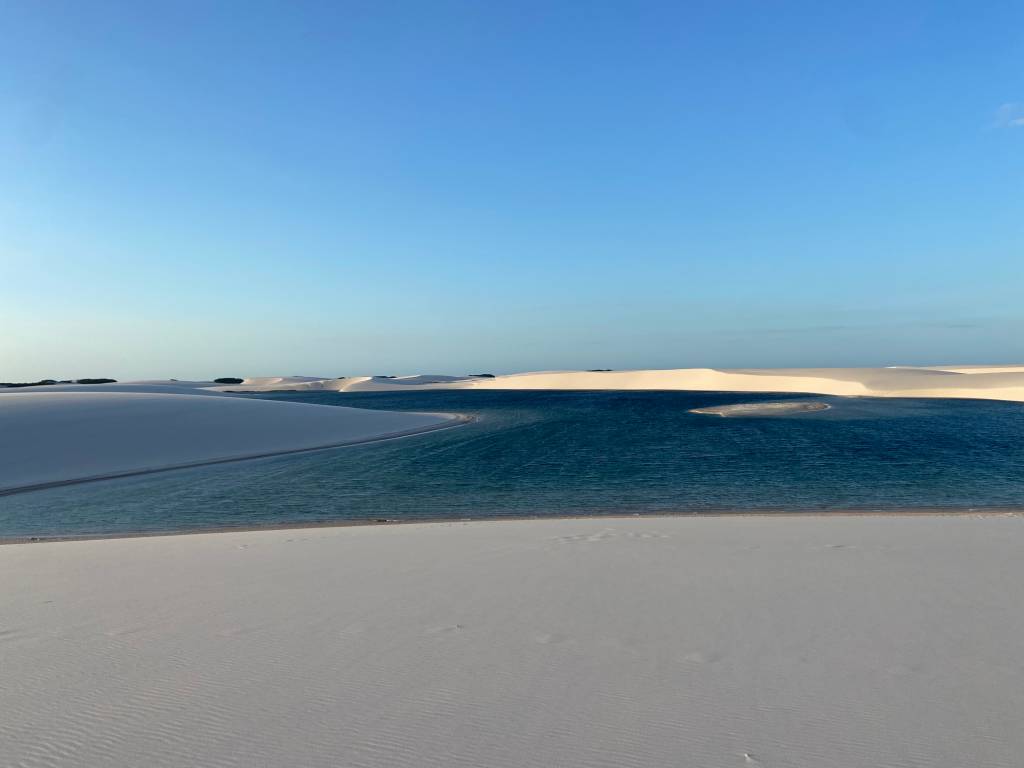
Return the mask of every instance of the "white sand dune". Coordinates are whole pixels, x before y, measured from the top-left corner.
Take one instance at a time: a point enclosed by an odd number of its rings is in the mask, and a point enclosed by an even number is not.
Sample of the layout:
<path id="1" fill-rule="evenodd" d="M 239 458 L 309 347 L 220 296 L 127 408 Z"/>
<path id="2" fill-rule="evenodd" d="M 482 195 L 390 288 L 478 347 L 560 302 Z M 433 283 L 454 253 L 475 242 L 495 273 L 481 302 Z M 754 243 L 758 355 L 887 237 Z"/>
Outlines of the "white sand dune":
<path id="1" fill-rule="evenodd" d="M 454 424 L 458 417 L 448 414 L 392 412 L 258 400 L 174 386 L 110 384 L 6 390 L 0 397 L 0 493 L 29 487 L 98 478 L 351 443 L 415 433 Z"/>
<path id="2" fill-rule="evenodd" d="M 244 384 L 254 386 L 262 387 L 293 386 L 297 384 L 306 384 L 332 380 L 319 377 L 300 376 L 282 377 L 252 377 L 243 379 Z"/>
<path id="3" fill-rule="evenodd" d="M 153 379 L 149 380 L 141 380 L 126 382 L 135 385 L 147 385 L 170 386 L 193 389 L 194 388 L 205 388 L 217 386 L 215 382 L 207 380 L 189 380 L 167 379 Z M 94 388 L 98 386 L 109 386 L 107 385 L 86 385 L 87 387 Z"/>
<path id="4" fill-rule="evenodd" d="M 240 385 L 212 385 L 211 389 L 230 392 L 262 392 L 278 390 L 295 391 L 325 391 L 348 392 L 371 391 L 398 391 L 417 388 L 464 388 L 473 380 L 466 377 L 439 375 L 416 375 L 396 377 L 368 376 L 352 376 L 340 378 L 318 379 L 307 377 L 264 377 L 246 378 Z"/>
<path id="5" fill-rule="evenodd" d="M 1024 366 L 1018 365 L 1002 366 L 980 365 L 967 365 L 963 366 L 929 367 L 933 370 L 968 374 L 983 373 L 1024 373 Z"/>
<path id="6" fill-rule="evenodd" d="M 258 392 L 270 389 L 322 390 L 343 392 L 467 388 L 477 389 L 546 390 L 665 390 L 810 393 L 843 396 L 957 398 L 1024 401 L 1024 366 L 965 366 L 946 368 L 912 368 L 908 367 L 862 368 L 758 369 L 717 370 L 711 368 L 593 372 L 583 371 L 536 372 L 496 376 L 491 378 L 439 376 L 404 377 L 396 379 L 360 376 L 341 379 L 276 378 L 271 385 L 256 379 L 247 379 L 244 384 L 221 389 Z"/>
<path id="7" fill-rule="evenodd" d="M 527 521 L 294 530 L 0 546 L 0 650 L 3 672 L 0 764 L 9 766 L 351 768 L 824 768 L 1020 767 L 1024 748 L 1024 663 L 1020 651 L 1024 614 L 1018 586 L 1024 578 L 1024 520 L 1016 517 L 728 517 Z"/>
<path id="8" fill-rule="evenodd" d="M 1024 373 L 980 373 L 964 374 L 923 369 L 871 368 L 849 368 L 845 369 L 777 369 L 722 371 L 711 369 L 693 369 L 588 373 L 581 372 L 521 374 L 474 382 L 476 388 L 545 389 L 634 389 L 799 392 L 846 396 L 987 398 L 991 399 L 1024 400 Z"/>

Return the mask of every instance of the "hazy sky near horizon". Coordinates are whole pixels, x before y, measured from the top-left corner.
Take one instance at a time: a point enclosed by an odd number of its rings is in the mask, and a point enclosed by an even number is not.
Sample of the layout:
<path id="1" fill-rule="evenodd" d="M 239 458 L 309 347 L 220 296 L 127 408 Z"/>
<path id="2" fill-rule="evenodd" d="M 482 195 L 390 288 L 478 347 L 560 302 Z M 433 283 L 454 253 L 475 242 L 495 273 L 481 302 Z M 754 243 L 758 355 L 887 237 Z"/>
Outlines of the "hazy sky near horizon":
<path id="1" fill-rule="evenodd" d="M 96 376 L 135 377 L 505 371 L 562 368 L 806 366 L 1024 362 L 1024 5 L 1018 2 L 505 2 L 6 2 L 0 15 L 0 380 Z"/>

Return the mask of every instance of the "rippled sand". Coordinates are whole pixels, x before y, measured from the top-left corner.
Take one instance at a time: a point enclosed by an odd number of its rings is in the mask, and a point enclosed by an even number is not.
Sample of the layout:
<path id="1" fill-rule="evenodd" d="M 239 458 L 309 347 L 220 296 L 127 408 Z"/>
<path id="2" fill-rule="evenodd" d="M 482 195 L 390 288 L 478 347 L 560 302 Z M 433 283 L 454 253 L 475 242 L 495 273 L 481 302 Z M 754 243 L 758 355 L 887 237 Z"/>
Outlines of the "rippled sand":
<path id="1" fill-rule="evenodd" d="M 687 766 L 823 768 L 970 766 L 1017 768 L 1024 750 L 1024 662 L 1020 653 L 1024 608 L 1017 586 L 1024 580 L 1024 520 L 1017 517 L 727 517 L 591 519 L 329 528 L 0 546 L 0 654 L 3 670 L 0 764 L 14 766 L 134 767 L 235 766 L 330 768 L 677 768 Z"/>

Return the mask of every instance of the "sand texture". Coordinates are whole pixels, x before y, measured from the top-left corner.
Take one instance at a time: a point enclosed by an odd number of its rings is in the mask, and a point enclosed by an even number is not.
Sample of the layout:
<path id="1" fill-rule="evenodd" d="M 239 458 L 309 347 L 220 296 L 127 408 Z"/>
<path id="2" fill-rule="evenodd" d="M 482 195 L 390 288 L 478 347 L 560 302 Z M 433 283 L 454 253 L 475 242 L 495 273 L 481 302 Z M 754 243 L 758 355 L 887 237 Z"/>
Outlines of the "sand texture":
<path id="1" fill-rule="evenodd" d="M 1024 520 L 1013 517 L 824 517 L 802 516 L 523 521 L 312 529 L 0 546 L 1 766 L 178 767 L 184 766 L 400 768 L 933 768 L 1019 768 L 1024 750 L 1023 600 Z"/>

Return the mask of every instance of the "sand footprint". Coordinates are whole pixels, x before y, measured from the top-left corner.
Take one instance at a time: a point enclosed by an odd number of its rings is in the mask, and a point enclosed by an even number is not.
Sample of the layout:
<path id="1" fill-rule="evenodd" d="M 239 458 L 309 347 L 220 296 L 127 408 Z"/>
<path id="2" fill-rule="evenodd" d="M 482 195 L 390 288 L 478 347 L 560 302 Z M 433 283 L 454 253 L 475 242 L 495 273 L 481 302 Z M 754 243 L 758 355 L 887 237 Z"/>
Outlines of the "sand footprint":
<path id="1" fill-rule="evenodd" d="M 534 635 L 533 639 L 537 644 L 548 645 L 557 645 L 564 644 L 572 640 L 571 636 L 557 633 L 539 633 Z"/>
<path id="2" fill-rule="evenodd" d="M 559 542 L 566 543 L 584 542 L 591 543 L 619 538 L 623 538 L 639 540 L 648 539 L 664 539 L 669 537 L 658 532 L 634 532 L 636 531 L 618 532 L 612 528 L 607 528 L 600 531 L 588 534 L 581 534 L 559 537 L 555 537 L 551 540 Z"/>
<path id="3" fill-rule="evenodd" d="M 28 636 L 28 632 L 22 629 L 12 628 L 7 628 L 3 629 L 0 629 L 0 642 L 14 641 Z"/>
<path id="4" fill-rule="evenodd" d="M 722 655 L 715 652 L 695 651 L 686 654 L 682 657 L 684 661 L 697 664 L 711 664 L 722 660 Z"/>
<path id="5" fill-rule="evenodd" d="M 144 625 L 129 625 L 131 626 L 115 627 L 104 632 L 105 636 L 113 638 L 129 636 L 147 632 L 150 628 Z"/>
<path id="6" fill-rule="evenodd" d="M 453 625 L 448 625 L 431 627 L 426 630 L 426 633 L 431 635 L 438 634 L 456 632 L 463 630 L 465 627 L 461 624 L 455 624 Z"/>
<path id="7" fill-rule="evenodd" d="M 909 665 L 897 664 L 886 668 L 886 672 L 892 675 L 901 677 L 916 674 L 918 667 Z"/>

